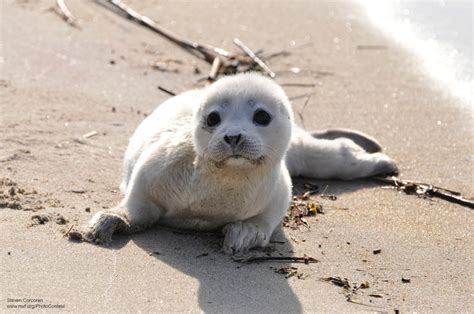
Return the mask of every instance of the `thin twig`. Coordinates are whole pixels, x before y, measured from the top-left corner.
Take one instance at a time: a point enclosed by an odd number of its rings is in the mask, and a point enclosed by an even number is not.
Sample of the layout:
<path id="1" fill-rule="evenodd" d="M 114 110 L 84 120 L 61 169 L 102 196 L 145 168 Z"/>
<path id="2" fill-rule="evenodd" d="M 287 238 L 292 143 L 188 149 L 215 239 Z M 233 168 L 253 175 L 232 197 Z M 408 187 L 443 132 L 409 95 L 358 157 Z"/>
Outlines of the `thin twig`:
<path id="1" fill-rule="evenodd" d="M 290 55 L 291 55 L 291 53 L 285 50 L 281 50 L 283 51 L 274 52 L 267 55 L 261 56 L 266 60 L 267 60 L 278 57 L 283 56 L 281 57 L 286 57 Z M 259 53 L 256 52 L 257 56 Z"/>
<path id="2" fill-rule="evenodd" d="M 158 86 L 158 88 L 159 90 L 165 92 L 163 93 L 167 93 L 167 94 L 172 96 L 176 96 L 176 93 L 173 92 L 161 86 Z"/>
<path id="3" fill-rule="evenodd" d="M 99 134 L 95 131 L 90 131 L 92 132 L 87 133 L 81 136 L 84 138 L 89 138 L 97 135 Z"/>
<path id="4" fill-rule="evenodd" d="M 68 237 L 71 231 L 75 225 L 74 224 L 72 225 L 71 226 L 64 234 L 64 237 Z"/>
<path id="5" fill-rule="evenodd" d="M 307 94 L 303 94 L 294 96 L 289 96 L 288 99 L 292 101 L 304 98 L 310 97 L 315 94 L 313 93 L 305 93 Z"/>
<path id="6" fill-rule="evenodd" d="M 315 87 L 315 84 L 313 83 L 280 83 L 279 85 L 283 86 L 292 87 Z"/>
<path id="7" fill-rule="evenodd" d="M 346 297 L 346 301 L 350 303 L 356 304 L 364 306 L 376 308 L 380 308 L 380 306 L 373 305 L 360 302 L 360 301 L 353 300 L 352 298 L 348 297 L 347 299 Z"/>
<path id="8" fill-rule="evenodd" d="M 274 72 L 257 56 L 256 55 L 252 50 L 241 41 L 237 38 L 234 38 L 233 43 L 236 45 L 250 57 L 252 58 L 254 62 L 258 64 L 271 78 L 275 78 L 276 76 Z"/>
<path id="9" fill-rule="evenodd" d="M 54 10 L 59 16 L 63 18 L 63 20 L 67 22 L 70 26 L 74 27 L 79 28 L 79 25 L 77 24 L 77 20 L 68 8 L 65 3 L 65 0 L 56 0 L 56 6 Z"/>
<path id="10" fill-rule="evenodd" d="M 461 193 L 425 183 L 408 180 L 402 180 L 398 178 L 394 177 L 373 177 L 376 181 L 392 185 L 399 190 L 403 190 L 407 194 L 415 194 L 421 196 L 432 196 L 440 198 L 450 202 L 465 206 L 471 209 L 474 209 L 474 201 L 466 198 L 461 195 Z"/>
<path id="11" fill-rule="evenodd" d="M 308 95 L 306 100 L 301 110 L 301 111 L 298 112 L 300 119 L 304 128 L 305 128 L 305 124 L 303 116 L 303 113 L 311 97 L 311 93 L 310 95 Z"/>
<path id="12" fill-rule="evenodd" d="M 288 256 L 255 256 L 257 257 L 241 258 L 236 257 L 232 259 L 237 262 L 245 263 L 262 262 L 273 261 L 286 262 L 284 261 L 291 262 L 295 262 L 308 264 L 311 263 L 316 263 L 320 261 L 316 259 L 315 258 L 306 256 L 302 257 Z"/>

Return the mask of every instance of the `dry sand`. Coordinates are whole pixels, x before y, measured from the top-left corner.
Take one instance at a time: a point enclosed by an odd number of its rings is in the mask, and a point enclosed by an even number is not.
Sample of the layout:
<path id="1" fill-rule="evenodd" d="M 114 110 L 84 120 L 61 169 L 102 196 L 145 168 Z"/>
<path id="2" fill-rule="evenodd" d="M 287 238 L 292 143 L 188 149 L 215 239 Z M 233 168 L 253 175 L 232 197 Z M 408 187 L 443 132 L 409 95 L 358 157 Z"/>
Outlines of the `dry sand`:
<path id="1" fill-rule="evenodd" d="M 0 135 L 0 174 L 6 194 L 16 182 L 17 202 L 23 210 L 0 208 L 0 310 L 5 311 L 8 305 L 23 305 L 7 299 L 43 299 L 39 304 L 61 304 L 69 311 L 257 312 L 382 311 L 405 310 L 451 312 L 473 310 L 473 273 L 472 210 L 442 201 L 431 201 L 397 193 L 363 180 L 354 182 L 316 181 L 320 187 L 338 195 L 337 201 L 322 201 L 348 210 L 328 210 L 326 214 L 309 219 L 310 230 L 280 230 L 274 238 L 286 244 L 272 244 L 278 251 L 288 254 L 313 256 L 322 262 L 309 265 L 293 265 L 310 276 L 304 279 L 286 278 L 269 268 L 290 266 L 276 263 L 240 265 L 219 252 L 220 238 L 213 235 L 182 235 L 159 227 L 131 237 L 118 237 L 111 248 L 67 242 L 61 233 L 74 225 L 85 223 L 95 211 L 114 206 L 120 198 L 118 189 L 122 156 L 130 134 L 147 113 L 168 97 L 157 89 L 158 84 L 177 92 L 197 86 L 196 81 L 207 74 L 208 66 L 155 34 L 90 1 L 70 1 L 70 8 L 80 20 L 81 30 L 72 28 L 48 9 L 54 1 L 1 1 Z M 290 97 L 313 93 L 298 123 L 310 130 L 339 126 L 365 131 L 380 140 L 389 155 L 398 160 L 403 178 L 424 180 L 471 195 L 473 188 L 473 113 L 431 82 L 417 66 L 417 61 L 370 26 L 363 12 L 347 2 L 268 2 L 231 4 L 224 2 L 130 1 L 131 5 L 187 37 L 233 50 L 232 37 L 239 37 L 253 49 L 263 48 L 267 52 L 287 49 L 292 55 L 273 59 L 268 63 L 278 74 L 279 83 L 315 83 L 315 88 L 285 86 Z M 338 275 L 354 283 L 369 282 L 369 289 L 360 289 L 352 299 L 365 305 L 348 303 L 343 289 L 319 279 Z M 178 71 L 165 72 L 153 70 L 148 63 L 165 59 L 181 60 L 171 66 Z M 33 225 L 32 215 L 48 215 L 51 221 Z M 301 113 L 306 98 L 297 98 L 293 101 L 296 112 Z M 386 49 L 357 49 L 358 45 L 381 45 Z M 287 73 L 290 67 L 301 68 L 300 74 Z M 56 223 L 60 214 L 68 221 L 63 225 Z M 98 134 L 87 139 L 81 136 L 95 130 Z M 203 74 L 193 74 L 196 66 Z"/>

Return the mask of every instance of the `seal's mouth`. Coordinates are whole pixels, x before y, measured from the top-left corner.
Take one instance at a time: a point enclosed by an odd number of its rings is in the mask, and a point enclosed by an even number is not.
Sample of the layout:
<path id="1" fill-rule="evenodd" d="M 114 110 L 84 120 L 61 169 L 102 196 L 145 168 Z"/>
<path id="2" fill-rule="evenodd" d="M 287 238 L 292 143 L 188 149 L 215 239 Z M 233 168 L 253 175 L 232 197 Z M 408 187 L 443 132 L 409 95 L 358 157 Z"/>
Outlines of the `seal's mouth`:
<path id="1" fill-rule="evenodd" d="M 229 167 L 241 167 L 247 165 L 252 165 L 252 167 L 261 165 L 265 160 L 266 158 L 265 156 L 261 156 L 257 158 L 250 158 L 246 156 L 238 154 L 233 154 L 215 163 L 218 168 Z"/>

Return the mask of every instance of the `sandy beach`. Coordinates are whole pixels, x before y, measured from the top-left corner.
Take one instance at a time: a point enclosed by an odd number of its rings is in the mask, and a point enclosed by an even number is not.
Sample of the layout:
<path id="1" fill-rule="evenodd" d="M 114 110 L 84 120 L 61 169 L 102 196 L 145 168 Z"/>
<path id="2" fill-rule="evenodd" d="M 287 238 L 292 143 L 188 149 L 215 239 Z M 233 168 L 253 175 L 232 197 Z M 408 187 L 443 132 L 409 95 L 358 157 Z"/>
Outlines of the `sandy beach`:
<path id="1" fill-rule="evenodd" d="M 282 227 L 273 237 L 272 250 L 284 255 L 311 256 L 321 261 L 314 264 L 260 263 L 238 264 L 220 251 L 221 237 L 214 234 L 190 234 L 159 227 L 131 236 L 117 236 L 111 248 L 67 241 L 63 234 L 72 227 L 86 223 L 95 212 L 114 206 L 120 199 L 119 187 L 122 160 L 129 136 L 144 117 L 169 96 L 158 89 L 159 85 L 177 93 L 201 86 L 210 66 L 158 35 L 92 1 L 68 1 L 69 8 L 79 20 L 80 29 L 71 27 L 50 9 L 54 1 L 2 1 L 0 27 L 0 190 L 14 202 L 0 208 L 0 312 L 25 304 L 56 305 L 42 309 L 79 312 L 226 312 L 255 313 L 294 312 L 417 311 L 456 312 L 473 311 L 473 210 L 446 201 L 425 199 L 386 189 L 370 180 L 344 181 L 313 180 L 325 193 L 337 195 L 336 201 L 313 197 L 327 208 L 325 214 L 307 218 L 310 228 L 291 229 Z M 370 134 L 382 142 L 385 152 L 398 162 L 402 178 L 428 182 L 473 196 L 474 184 L 473 154 L 474 144 L 473 111 L 426 76 L 417 59 L 373 27 L 362 9 L 350 2 L 264 1 L 248 3 L 129 0 L 125 3 L 185 37 L 236 52 L 232 39 L 238 37 L 254 50 L 263 49 L 266 54 L 283 50 L 290 53 L 267 61 L 293 103 L 297 123 L 309 130 L 337 127 L 353 128 Z M 292 266 L 305 276 L 287 278 L 274 270 Z M 350 290 L 320 279 L 329 277 L 347 278 Z M 169 62 L 165 72 L 152 67 L 154 62 Z M 352 289 L 366 282 L 367 288 Z"/>

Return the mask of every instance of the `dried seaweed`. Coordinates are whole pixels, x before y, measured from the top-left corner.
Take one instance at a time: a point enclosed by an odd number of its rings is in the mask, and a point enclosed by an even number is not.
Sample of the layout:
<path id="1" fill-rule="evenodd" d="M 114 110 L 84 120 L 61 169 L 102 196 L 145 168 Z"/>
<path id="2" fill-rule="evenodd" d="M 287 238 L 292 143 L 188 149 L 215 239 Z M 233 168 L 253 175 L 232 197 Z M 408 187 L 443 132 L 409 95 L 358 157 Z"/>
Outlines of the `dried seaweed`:
<path id="1" fill-rule="evenodd" d="M 310 196 L 316 192 L 314 191 L 308 191 L 301 195 L 293 196 L 287 215 L 283 218 L 283 226 L 288 227 L 293 229 L 297 229 L 301 226 L 308 227 L 309 229 L 309 223 L 305 217 L 311 216 L 315 216 L 318 214 L 324 214 L 323 208 L 322 204 L 317 203 L 311 200 Z"/>

